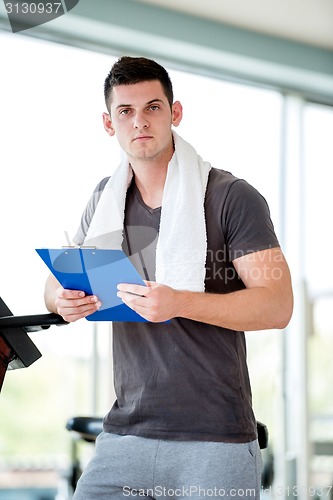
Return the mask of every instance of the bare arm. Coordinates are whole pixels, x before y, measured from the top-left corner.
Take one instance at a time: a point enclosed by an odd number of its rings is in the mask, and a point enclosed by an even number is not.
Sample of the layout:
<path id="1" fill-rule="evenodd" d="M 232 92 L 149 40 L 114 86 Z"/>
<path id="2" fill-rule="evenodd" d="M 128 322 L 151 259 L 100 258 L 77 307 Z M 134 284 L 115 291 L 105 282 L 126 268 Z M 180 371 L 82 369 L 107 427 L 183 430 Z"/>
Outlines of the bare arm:
<path id="1" fill-rule="evenodd" d="M 228 294 L 213 294 L 198 292 L 178 291 L 164 285 L 153 284 L 148 288 L 132 285 L 120 284 L 119 289 L 119 295 L 127 305 L 135 310 L 149 321 L 158 322 L 177 317 L 181 317 L 234 330 L 245 330 L 249 331 L 276 328 L 284 328 L 289 322 L 293 307 L 293 299 L 289 269 L 280 248 L 275 248 L 249 254 L 235 260 L 233 265 L 247 288 Z M 145 295 L 143 297 L 135 298 L 127 292 Z"/>
<path id="2" fill-rule="evenodd" d="M 47 309 L 62 316 L 67 322 L 74 322 L 91 314 L 98 310 L 101 305 L 96 296 L 91 296 L 87 295 L 82 291 L 64 289 L 52 274 L 48 276 L 45 287 L 44 298 Z"/>

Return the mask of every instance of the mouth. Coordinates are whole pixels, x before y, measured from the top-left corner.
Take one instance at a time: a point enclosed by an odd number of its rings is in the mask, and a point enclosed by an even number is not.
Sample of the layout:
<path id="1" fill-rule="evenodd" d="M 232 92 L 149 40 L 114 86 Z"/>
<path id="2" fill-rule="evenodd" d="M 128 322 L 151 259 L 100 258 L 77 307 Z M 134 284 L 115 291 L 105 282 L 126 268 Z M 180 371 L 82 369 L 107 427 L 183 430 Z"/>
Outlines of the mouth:
<path id="1" fill-rule="evenodd" d="M 136 141 L 143 142 L 149 140 L 153 138 L 152 136 L 148 135 L 140 135 L 136 137 L 135 136 L 134 141 Z"/>

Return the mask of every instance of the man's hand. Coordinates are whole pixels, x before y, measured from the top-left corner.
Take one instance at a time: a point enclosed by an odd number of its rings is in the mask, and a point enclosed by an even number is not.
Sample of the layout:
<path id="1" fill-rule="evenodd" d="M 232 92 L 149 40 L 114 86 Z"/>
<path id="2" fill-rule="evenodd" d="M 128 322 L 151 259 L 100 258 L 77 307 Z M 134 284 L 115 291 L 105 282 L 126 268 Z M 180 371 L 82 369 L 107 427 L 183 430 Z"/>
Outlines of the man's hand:
<path id="1" fill-rule="evenodd" d="M 61 315 L 66 322 L 73 322 L 85 317 L 97 311 L 101 307 L 101 303 L 95 295 L 86 295 L 84 291 L 64 289 L 52 274 L 50 274 L 46 282 L 45 289 L 45 303 L 49 311 Z"/>
<path id="2" fill-rule="evenodd" d="M 56 295 L 55 304 L 58 314 L 62 316 L 65 321 L 69 322 L 73 322 L 85 317 L 97 311 L 100 307 L 101 303 L 95 295 L 86 295 L 84 291 L 71 290 L 60 287 L 56 291 Z"/>
<path id="3" fill-rule="evenodd" d="M 127 306 L 131 308 L 148 321 L 157 323 L 169 320 L 177 316 L 177 303 L 178 291 L 168 286 L 152 282 L 146 281 L 147 286 L 128 284 L 119 284 L 117 288 L 119 290 L 117 294 Z"/>

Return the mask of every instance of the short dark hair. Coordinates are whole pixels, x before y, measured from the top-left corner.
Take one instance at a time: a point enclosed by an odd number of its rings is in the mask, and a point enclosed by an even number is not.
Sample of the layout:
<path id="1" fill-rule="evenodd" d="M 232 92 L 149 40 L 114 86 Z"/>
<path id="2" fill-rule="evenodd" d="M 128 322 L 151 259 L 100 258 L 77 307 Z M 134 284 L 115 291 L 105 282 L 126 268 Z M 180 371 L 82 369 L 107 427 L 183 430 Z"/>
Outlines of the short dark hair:
<path id="1" fill-rule="evenodd" d="M 173 89 L 171 80 L 168 73 L 165 68 L 153 60 L 142 57 L 137 57 L 123 56 L 116 61 L 105 80 L 104 87 L 104 95 L 107 108 L 110 112 L 110 97 L 114 86 L 121 85 L 128 85 L 146 81 L 159 80 L 162 86 L 171 108 L 173 103 Z"/>

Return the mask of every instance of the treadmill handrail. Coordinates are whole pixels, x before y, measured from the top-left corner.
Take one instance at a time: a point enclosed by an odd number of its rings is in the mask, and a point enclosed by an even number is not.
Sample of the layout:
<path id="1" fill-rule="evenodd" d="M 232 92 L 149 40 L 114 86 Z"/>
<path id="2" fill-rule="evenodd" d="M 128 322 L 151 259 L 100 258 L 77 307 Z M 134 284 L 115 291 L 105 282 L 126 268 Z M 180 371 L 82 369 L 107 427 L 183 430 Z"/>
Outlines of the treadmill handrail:
<path id="1" fill-rule="evenodd" d="M 29 332 L 31 327 L 38 327 L 41 329 L 46 329 L 54 325 L 65 325 L 69 324 L 60 315 L 53 313 L 48 313 L 46 314 L 34 315 L 12 316 L 6 316 L 0 317 L 0 331 L 4 329 L 9 329 L 17 327 L 25 328 L 29 328 Z"/>

